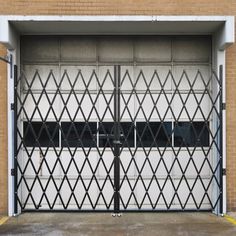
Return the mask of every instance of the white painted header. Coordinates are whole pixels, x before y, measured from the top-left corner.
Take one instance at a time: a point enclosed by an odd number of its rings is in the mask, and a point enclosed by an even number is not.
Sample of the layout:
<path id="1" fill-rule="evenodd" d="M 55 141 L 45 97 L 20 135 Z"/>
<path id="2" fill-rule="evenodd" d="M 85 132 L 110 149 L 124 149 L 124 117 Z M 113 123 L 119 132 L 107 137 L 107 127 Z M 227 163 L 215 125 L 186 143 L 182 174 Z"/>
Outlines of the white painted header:
<path id="1" fill-rule="evenodd" d="M 234 42 L 234 16 L 145 16 L 141 15 L 137 16 L 120 16 L 116 15 L 112 16 L 41 16 L 37 15 L 33 16 L 9 15 L 5 15 L 0 17 L 0 42 L 6 45 L 7 49 L 12 49 L 16 48 L 16 41 L 17 35 L 32 34 L 36 35 L 41 34 L 68 35 L 71 34 L 91 35 L 100 34 L 118 34 L 133 35 L 137 34 L 141 35 L 154 34 L 205 34 L 218 35 L 219 50 L 224 50 L 226 47 Z"/>

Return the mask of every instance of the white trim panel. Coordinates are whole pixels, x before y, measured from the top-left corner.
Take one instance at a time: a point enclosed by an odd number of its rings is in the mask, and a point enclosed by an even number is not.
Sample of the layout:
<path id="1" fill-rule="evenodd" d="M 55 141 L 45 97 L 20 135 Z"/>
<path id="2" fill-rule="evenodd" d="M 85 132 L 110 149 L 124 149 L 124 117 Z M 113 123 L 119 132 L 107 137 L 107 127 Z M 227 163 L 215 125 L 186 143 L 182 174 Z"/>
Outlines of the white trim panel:
<path id="1" fill-rule="evenodd" d="M 6 45 L 7 49 L 12 49 L 16 48 L 16 32 L 20 34 L 213 34 L 219 34 L 218 41 L 219 49 L 223 50 L 228 46 L 234 42 L 234 16 L 154 16 L 116 16 L 118 15 L 110 16 L 39 16 L 5 15 L 0 17 L 0 42 Z"/>

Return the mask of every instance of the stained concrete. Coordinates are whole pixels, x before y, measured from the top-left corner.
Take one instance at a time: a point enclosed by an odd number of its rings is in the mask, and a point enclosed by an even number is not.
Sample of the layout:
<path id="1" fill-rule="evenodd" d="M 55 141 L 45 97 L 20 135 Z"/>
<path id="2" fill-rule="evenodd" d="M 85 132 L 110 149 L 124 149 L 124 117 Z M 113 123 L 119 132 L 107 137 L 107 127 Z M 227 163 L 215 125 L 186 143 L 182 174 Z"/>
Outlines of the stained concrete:
<path id="1" fill-rule="evenodd" d="M 22 235 L 26 236 L 31 235 L 52 235 L 59 236 L 63 235 L 104 236 L 124 236 L 122 235 L 131 236 L 133 235 L 138 236 L 150 236 L 154 235 L 167 236 L 186 236 L 191 235 L 204 236 L 208 235 L 221 236 L 232 236 L 236 235 L 236 226 L 228 222 L 225 218 L 216 216 L 209 213 L 126 213 L 119 217 L 113 217 L 108 213 L 26 213 L 19 216 L 10 218 L 4 225 L 0 226 L 0 235 Z"/>

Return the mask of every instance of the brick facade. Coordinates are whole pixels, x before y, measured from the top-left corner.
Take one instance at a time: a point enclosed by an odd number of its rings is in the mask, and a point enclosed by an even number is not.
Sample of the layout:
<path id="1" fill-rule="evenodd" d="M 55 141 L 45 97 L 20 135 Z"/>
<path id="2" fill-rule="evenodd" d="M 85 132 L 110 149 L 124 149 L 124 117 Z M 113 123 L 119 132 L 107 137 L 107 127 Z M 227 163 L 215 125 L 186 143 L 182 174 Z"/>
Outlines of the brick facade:
<path id="1" fill-rule="evenodd" d="M 0 15 L 9 15 L 13 14 L 20 15 L 236 15 L 236 0 L 224 0 L 220 1 L 216 0 L 164 0 L 122 0 L 118 1 L 104 0 L 33 0 L 10 0 L 6 1 L 0 0 Z M 227 197 L 228 211 L 236 211 L 236 140 L 235 136 L 236 132 L 236 58 L 236 44 L 227 49 L 226 56 L 227 98 Z M 6 67 L 5 63 L 0 62 L 0 87 L 1 91 L 0 96 L 0 214 L 7 212 L 7 99 L 7 92 Z M 0 47 L 0 56 L 5 55 L 4 47 Z"/>

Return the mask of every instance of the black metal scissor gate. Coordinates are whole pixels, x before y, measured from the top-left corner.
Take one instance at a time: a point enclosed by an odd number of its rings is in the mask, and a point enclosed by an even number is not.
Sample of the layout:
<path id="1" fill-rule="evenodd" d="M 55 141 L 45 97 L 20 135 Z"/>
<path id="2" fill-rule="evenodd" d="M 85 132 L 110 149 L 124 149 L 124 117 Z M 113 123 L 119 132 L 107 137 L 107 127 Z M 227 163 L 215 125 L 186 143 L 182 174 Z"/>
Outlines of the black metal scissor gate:
<path id="1" fill-rule="evenodd" d="M 59 72 L 51 70 L 46 73 L 36 70 L 27 74 L 24 70 L 15 80 L 15 122 L 16 128 L 15 137 L 15 191 L 16 205 L 21 211 L 38 210 L 112 211 L 116 212 L 134 210 L 157 211 L 180 210 L 213 210 L 222 206 L 222 159 L 221 134 L 222 126 L 221 103 L 221 81 L 213 71 L 207 77 L 200 71 L 190 75 L 184 70 L 177 78 L 170 69 L 163 77 L 154 67 L 140 69 L 134 68 L 132 72 L 124 66 L 102 66 L 99 71 L 87 69 L 86 73 L 79 67 L 72 74 L 69 68 Z"/>

